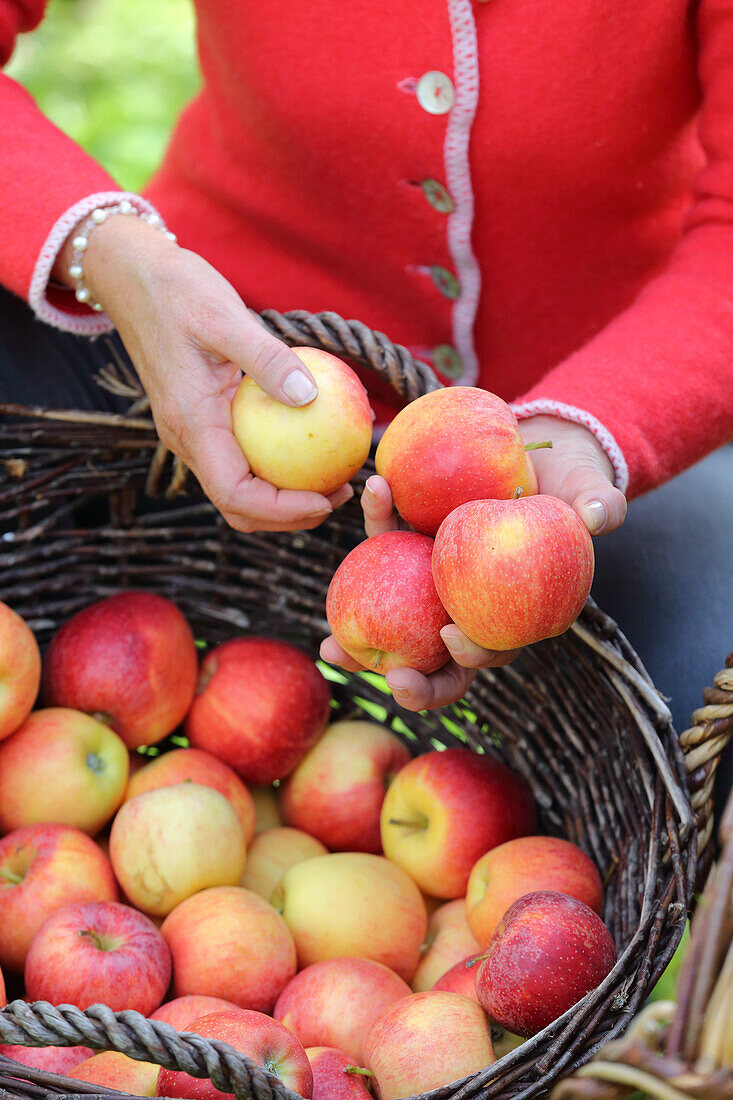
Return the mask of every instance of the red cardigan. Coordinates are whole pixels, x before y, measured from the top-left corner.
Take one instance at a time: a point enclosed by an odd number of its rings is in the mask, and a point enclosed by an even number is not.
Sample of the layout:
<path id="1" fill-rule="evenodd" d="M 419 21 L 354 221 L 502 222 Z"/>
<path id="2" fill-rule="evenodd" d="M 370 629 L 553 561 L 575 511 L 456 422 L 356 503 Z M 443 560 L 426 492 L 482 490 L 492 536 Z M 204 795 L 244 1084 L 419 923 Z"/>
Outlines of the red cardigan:
<path id="1" fill-rule="evenodd" d="M 605 0 L 423 0 L 417 5 L 377 0 L 361 6 L 332 0 L 249 3 L 242 0 L 197 0 L 198 36 L 204 88 L 179 121 L 163 165 L 145 192 L 183 243 L 213 262 L 253 307 L 328 309 L 362 320 L 431 359 L 444 380 L 473 381 L 519 404 L 519 414 L 551 410 L 589 424 L 612 455 L 622 488 L 628 466 L 631 496 L 655 486 L 733 436 L 733 0 L 646 0 L 610 4 Z M 7 77 L 0 77 L 2 232 L 0 236 L 0 282 L 27 298 L 45 269 L 38 256 L 59 217 L 82 197 L 117 187 L 104 171 L 41 115 L 26 92 Z M 0 0 L 0 55 L 7 60 L 17 32 L 32 28 L 42 18 L 44 0 Z"/>

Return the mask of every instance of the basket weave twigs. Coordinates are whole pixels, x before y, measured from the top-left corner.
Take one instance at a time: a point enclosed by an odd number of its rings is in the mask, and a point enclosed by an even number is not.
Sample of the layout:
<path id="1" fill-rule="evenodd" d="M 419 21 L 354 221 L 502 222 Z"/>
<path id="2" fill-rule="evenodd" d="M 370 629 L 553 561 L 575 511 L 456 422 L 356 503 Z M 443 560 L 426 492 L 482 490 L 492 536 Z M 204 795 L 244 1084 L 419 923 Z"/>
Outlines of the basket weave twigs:
<path id="1" fill-rule="evenodd" d="M 584 1063 L 607 1041 L 623 1034 L 679 944 L 698 871 L 698 834 L 709 839 L 711 810 L 708 778 L 723 745 L 703 732 L 681 747 L 665 704 L 618 626 L 589 600 L 577 624 L 563 636 L 530 648 L 507 669 L 481 671 L 461 705 L 417 716 L 401 710 L 378 678 L 333 672 L 334 712 L 341 717 L 378 714 L 416 752 L 458 744 L 501 758 L 531 785 L 544 831 L 574 840 L 596 861 L 606 885 L 604 918 L 619 950 L 618 963 L 599 988 L 544 1031 L 477 1075 L 436 1091 L 435 1100 L 470 1100 L 474 1097 L 525 1100 L 547 1094 L 561 1077 Z M 364 534 L 357 501 L 341 509 L 316 531 L 277 535 L 242 535 L 230 530 L 196 488 L 167 502 L 152 502 L 143 490 L 182 489 L 185 478 L 162 453 L 142 399 L 136 399 L 129 418 L 0 408 L 0 543 L 1 597 L 26 618 L 43 645 L 62 621 L 94 600 L 130 588 L 156 591 L 176 601 L 199 637 L 212 645 L 243 632 L 262 633 L 297 642 L 315 655 L 326 630 L 325 593 L 336 566 Z M 77 1045 L 116 1050 L 200 1074 L 211 1072 L 218 1087 L 232 1087 L 238 1097 L 294 1099 L 285 1087 L 224 1045 L 176 1035 L 131 1013 L 113 1014 L 103 1008 L 79 1010 L 15 1002 L 0 1013 L 0 1040 L 7 1043 Z M 380 335 L 331 315 L 266 313 L 263 321 L 290 344 L 316 344 L 372 368 L 409 400 L 437 385 L 429 369 Z M 88 1093 L 77 1081 L 55 1079 L 7 1062 L 0 1065 L 0 1087 L 15 1096 Z M 695 774 L 703 767 L 694 813 L 687 790 L 685 756 L 693 753 Z"/>

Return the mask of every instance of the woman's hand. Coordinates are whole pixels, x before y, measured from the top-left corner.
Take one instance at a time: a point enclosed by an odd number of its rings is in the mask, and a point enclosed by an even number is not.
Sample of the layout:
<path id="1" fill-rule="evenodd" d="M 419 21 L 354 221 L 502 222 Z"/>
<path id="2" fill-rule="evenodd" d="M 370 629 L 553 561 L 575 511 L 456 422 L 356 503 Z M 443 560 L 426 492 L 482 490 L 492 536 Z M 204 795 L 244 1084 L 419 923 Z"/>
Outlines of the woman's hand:
<path id="1" fill-rule="evenodd" d="M 552 440 L 553 448 L 532 451 L 532 459 L 538 476 L 539 492 L 558 497 L 576 509 L 592 535 L 606 533 L 620 526 L 626 514 L 626 502 L 623 494 L 613 486 L 613 467 L 594 435 L 581 426 L 555 418 L 542 416 L 530 418 L 519 425 L 525 443 Z M 496 667 L 510 663 L 519 651 L 493 651 L 482 649 L 465 636 L 455 624 L 442 628 L 441 634 L 452 658 L 442 669 L 428 676 L 407 667 L 387 672 L 386 681 L 398 703 L 407 710 L 418 711 L 446 705 L 459 700 L 468 689 L 478 668 Z M 366 532 L 369 537 L 397 527 L 389 486 L 383 478 L 374 475 L 368 480 L 362 498 Z M 322 659 L 356 672 L 362 667 L 345 653 L 332 636 L 321 644 Z"/>
<path id="2" fill-rule="evenodd" d="M 253 377 L 272 397 L 293 407 L 308 404 L 318 393 L 311 374 L 287 346 L 269 334 L 250 314 L 232 286 L 207 261 L 167 240 L 162 233 L 134 216 L 114 216 L 94 229 L 84 259 L 85 280 L 93 298 L 100 302 L 116 326 L 147 393 L 161 440 L 191 468 L 206 494 L 231 526 L 244 532 L 293 530 L 315 527 L 353 494 L 348 484 L 327 498 L 314 492 L 279 490 L 253 475 L 232 432 L 231 401 L 243 371 Z M 63 277 L 69 259 L 64 252 L 54 273 Z"/>

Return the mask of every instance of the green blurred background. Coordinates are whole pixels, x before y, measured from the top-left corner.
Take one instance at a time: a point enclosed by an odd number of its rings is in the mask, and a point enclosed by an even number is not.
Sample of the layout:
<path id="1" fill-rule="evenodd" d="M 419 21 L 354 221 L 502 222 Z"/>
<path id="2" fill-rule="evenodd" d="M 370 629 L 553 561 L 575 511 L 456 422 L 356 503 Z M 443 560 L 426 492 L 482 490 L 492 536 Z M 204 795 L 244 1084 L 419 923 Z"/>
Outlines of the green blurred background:
<path id="1" fill-rule="evenodd" d="M 197 89 L 199 80 L 195 56 L 193 7 L 190 0 L 51 0 L 45 20 L 35 32 L 21 36 L 6 72 L 25 85 L 48 116 L 93 155 L 125 189 L 138 190 L 159 164 L 176 116 Z"/>

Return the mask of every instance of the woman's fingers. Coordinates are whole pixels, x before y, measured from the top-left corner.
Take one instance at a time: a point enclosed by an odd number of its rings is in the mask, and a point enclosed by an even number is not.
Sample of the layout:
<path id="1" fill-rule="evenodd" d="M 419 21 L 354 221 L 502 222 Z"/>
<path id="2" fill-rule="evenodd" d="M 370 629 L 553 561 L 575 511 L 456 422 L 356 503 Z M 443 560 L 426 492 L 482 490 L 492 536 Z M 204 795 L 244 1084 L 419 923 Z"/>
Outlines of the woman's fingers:
<path id="1" fill-rule="evenodd" d="M 328 499 L 333 509 L 335 509 L 347 503 L 354 495 L 354 490 L 350 483 L 346 483 L 334 492 L 328 495 Z"/>
<path id="2" fill-rule="evenodd" d="M 312 375 L 308 369 L 288 346 L 272 335 L 249 314 L 241 303 L 235 320 L 216 330 L 215 339 L 211 341 L 211 349 L 216 355 L 225 357 L 253 378 L 273 398 L 288 405 L 301 406 L 308 404 L 317 397 L 317 387 Z"/>
<path id="3" fill-rule="evenodd" d="M 462 633 L 458 627 L 453 624 L 442 629 L 441 634 L 443 640 L 456 664 L 468 669 L 474 669 L 504 666 L 514 660 L 521 650 L 498 651 L 488 650 L 479 646 Z"/>
<path id="4" fill-rule="evenodd" d="M 363 670 L 363 666 L 346 653 L 333 636 L 329 636 L 321 643 L 320 650 L 320 657 L 327 663 L 339 666 L 350 672 L 357 672 Z"/>
<path id="5" fill-rule="evenodd" d="M 369 537 L 398 529 L 398 520 L 394 510 L 391 492 L 387 481 L 379 475 L 372 475 L 366 482 L 362 495 L 361 501 L 364 514 L 366 535 Z"/>
<path id="6" fill-rule="evenodd" d="M 464 696 L 475 676 L 475 671 L 461 667 L 450 660 L 443 668 L 429 675 L 425 675 L 413 669 L 401 668 L 387 673 L 386 680 L 398 704 L 409 711 L 419 711 L 444 706 L 457 701 Z"/>

